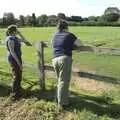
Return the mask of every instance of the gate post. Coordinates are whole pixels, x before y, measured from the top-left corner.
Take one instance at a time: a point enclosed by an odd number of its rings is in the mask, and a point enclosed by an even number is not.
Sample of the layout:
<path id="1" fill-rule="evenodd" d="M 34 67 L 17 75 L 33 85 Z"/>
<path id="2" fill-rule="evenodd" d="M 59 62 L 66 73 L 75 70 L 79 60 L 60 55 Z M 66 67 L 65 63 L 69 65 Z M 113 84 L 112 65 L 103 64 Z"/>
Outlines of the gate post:
<path id="1" fill-rule="evenodd" d="M 40 42 L 39 43 L 38 54 L 39 58 L 38 62 L 39 74 L 40 87 L 43 92 L 45 89 L 45 74 L 44 61 L 44 47 L 45 45 L 43 41 L 42 41 Z"/>

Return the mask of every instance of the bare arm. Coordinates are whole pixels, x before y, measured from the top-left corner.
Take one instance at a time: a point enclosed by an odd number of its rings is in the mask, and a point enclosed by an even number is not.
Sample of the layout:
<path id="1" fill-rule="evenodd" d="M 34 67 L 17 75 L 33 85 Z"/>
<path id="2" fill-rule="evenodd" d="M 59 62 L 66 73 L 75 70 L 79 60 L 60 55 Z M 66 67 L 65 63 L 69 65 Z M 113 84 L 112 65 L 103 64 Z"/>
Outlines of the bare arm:
<path id="1" fill-rule="evenodd" d="M 8 45 L 10 52 L 12 56 L 15 60 L 21 69 L 22 69 L 22 66 L 14 50 L 14 41 L 10 40 L 12 41 L 8 41 Z"/>
<path id="2" fill-rule="evenodd" d="M 75 47 L 76 45 L 75 50 L 79 51 L 77 52 L 83 51 L 89 51 L 94 52 L 94 47 L 90 46 L 85 46 L 82 42 L 81 40 L 77 39 L 74 43 Z"/>
<path id="3" fill-rule="evenodd" d="M 95 47 L 89 46 L 77 46 L 76 49 L 78 52 L 82 51 L 86 51 L 95 52 Z"/>
<path id="4" fill-rule="evenodd" d="M 27 41 L 23 35 L 18 31 L 18 35 L 20 36 L 21 40 L 21 42 L 23 42 L 28 46 L 32 46 L 32 44 L 28 41 Z"/>
<path id="5" fill-rule="evenodd" d="M 80 47 L 78 46 L 83 46 L 83 42 L 79 39 L 76 39 L 74 43 L 75 46 Z"/>

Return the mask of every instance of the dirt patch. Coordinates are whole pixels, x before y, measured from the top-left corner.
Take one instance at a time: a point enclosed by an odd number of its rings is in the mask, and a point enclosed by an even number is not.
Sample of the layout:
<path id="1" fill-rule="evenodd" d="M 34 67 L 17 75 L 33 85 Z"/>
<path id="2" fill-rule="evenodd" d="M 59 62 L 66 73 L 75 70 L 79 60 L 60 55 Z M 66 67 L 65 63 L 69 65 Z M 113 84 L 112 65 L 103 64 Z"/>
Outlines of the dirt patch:
<path id="1" fill-rule="evenodd" d="M 78 89 L 82 89 L 94 91 L 102 91 L 100 92 L 104 91 L 109 90 L 107 91 L 114 89 L 115 87 L 112 83 L 108 83 L 101 81 L 96 80 L 87 78 L 83 78 L 74 76 L 72 76 L 72 82 Z M 48 76 L 53 77 L 55 79 L 56 78 L 56 74 L 53 72 L 48 71 L 46 72 Z"/>
<path id="2" fill-rule="evenodd" d="M 76 77 L 72 77 L 72 81 L 75 86 L 81 89 L 89 90 L 96 91 L 103 91 L 110 90 L 115 88 L 113 84 L 109 83 L 107 83 L 99 81 L 92 79 L 84 78 Z"/>
<path id="3" fill-rule="evenodd" d="M 13 102 L 10 97 L 9 97 L 5 99 L 4 97 L 4 102 L 3 100 L 0 104 L 0 120 L 16 120 L 20 119 L 18 120 L 24 120 L 22 119 L 27 120 L 34 120 L 34 109 L 33 109 L 31 104 L 26 100 L 23 99 L 23 100 Z"/>

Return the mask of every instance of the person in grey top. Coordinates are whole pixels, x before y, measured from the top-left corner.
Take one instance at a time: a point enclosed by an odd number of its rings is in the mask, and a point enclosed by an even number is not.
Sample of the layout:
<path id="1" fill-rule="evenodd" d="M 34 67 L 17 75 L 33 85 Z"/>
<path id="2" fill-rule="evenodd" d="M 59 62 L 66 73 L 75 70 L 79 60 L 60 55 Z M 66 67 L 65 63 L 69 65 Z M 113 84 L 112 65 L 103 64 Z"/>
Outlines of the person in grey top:
<path id="1" fill-rule="evenodd" d="M 11 25 L 9 26 L 8 27 L 8 28 L 6 32 L 6 46 L 8 53 L 8 61 L 10 64 L 12 71 L 13 79 L 12 90 L 13 96 L 12 94 L 13 99 L 18 99 L 20 96 L 21 85 L 22 75 L 22 59 L 21 55 L 22 57 L 21 46 L 21 42 L 25 43 L 27 46 L 31 46 L 32 44 L 24 38 L 24 37 L 18 30 L 16 25 Z"/>

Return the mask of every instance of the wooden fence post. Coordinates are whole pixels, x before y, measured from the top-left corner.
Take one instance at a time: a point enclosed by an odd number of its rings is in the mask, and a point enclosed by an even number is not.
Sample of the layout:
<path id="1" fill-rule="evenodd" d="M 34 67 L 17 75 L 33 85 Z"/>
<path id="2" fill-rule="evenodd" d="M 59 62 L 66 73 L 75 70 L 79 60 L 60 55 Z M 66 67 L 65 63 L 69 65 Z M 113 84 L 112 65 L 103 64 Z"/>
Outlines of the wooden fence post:
<path id="1" fill-rule="evenodd" d="M 40 83 L 40 87 L 43 92 L 45 89 L 45 73 L 44 69 L 45 71 L 44 66 L 44 42 L 40 41 L 42 42 L 39 42 L 38 55 L 39 56 L 38 67 L 40 72 L 39 73 L 40 78 L 39 79 Z"/>

